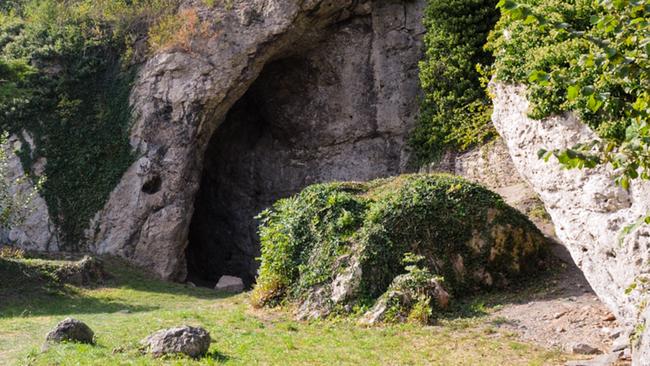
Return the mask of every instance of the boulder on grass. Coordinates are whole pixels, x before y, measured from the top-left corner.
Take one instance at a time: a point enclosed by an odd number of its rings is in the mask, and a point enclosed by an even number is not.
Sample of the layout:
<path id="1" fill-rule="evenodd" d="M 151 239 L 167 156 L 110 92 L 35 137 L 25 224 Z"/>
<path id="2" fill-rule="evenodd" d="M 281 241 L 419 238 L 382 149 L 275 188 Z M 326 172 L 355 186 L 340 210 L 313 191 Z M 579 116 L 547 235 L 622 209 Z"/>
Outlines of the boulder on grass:
<path id="1" fill-rule="evenodd" d="M 150 335 L 141 342 L 145 348 L 145 352 L 152 354 L 155 358 L 166 355 L 183 354 L 194 358 L 198 358 L 206 354 L 209 348 L 211 341 L 210 335 L 205 329 L 198 327 L 183 326 L 179 327 L 161 330 Z"/>
<path id="2" fill-rule="evenodd" d="M 224 275 L 219 280 L 215 287 L 216 292 L 217 291 L 233 293 L 241 293 L 244 289 L 244 284 L 242 279 L 237 277 Z"/>
<path id="3" fill-rule="evenodd" d="M 58 343 L 66 341 L 69 342 L 74 342 L 92 344 L 94 343 L 93 336 L 94 338 L 94 332 L 84 323 L 78 320 L 71 318 L 66 318 L 66 319 L 57 324 L 57 326 L 47 334 L 46 341 L 52 343 Z"/>

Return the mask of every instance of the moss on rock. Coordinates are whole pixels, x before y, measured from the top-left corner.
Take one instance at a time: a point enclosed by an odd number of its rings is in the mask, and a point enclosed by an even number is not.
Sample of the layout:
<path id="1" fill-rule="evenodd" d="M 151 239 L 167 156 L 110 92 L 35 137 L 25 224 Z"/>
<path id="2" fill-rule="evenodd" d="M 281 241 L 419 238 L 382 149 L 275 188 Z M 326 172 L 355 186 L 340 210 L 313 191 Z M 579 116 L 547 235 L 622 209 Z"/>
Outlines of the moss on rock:
<path id="1" fill-rule="evenodd" d="M 447 175 L 408 175 L 364 183 L 339 183 L 319 184 L 307 188 L 298 195 L 279 201 L 270 209 L 261 214 L 260 234 L 262 246 L 262 260 L 259 279 L 251 300 L 258 306 L 271 306 L 286 302 L 299 303 L 299 317 L 314 318 L 326 316 L 335 311 L 349 312 L 367 309 L 393 287 L 401 274 L 428 273 L 432 277 L 410 282 L 423 284 L 444 279 L 444 290 L 456 298 L 477 290 L 504 286 L 517 277 L 536 271 L 546 255 L 545 238 L 527 218 L 509 206 L 496 194 L 478 185 Z M 412 289 L 408 297 L 419 303 L 436 292 L 428 293 L 422 290 L 438 288 L 427 285 Z M 402 260 L 408 254 L 417 255 L 419 266 Z"/>

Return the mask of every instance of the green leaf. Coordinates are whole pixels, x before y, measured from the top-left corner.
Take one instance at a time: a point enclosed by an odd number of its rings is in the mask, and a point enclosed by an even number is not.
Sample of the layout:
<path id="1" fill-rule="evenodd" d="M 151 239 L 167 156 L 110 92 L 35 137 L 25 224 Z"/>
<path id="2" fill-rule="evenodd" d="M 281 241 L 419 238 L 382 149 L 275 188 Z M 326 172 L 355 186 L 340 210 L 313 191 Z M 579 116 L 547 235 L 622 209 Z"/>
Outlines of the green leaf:
<path id="1" fill-rule="evenodd" d="M 569 86 L 567 90 L 567 99 L 570 101 L 574 101 L 579 97 L 580 93 L 580 89 L 578 86 L 572 85 L 573 86 Z"/>

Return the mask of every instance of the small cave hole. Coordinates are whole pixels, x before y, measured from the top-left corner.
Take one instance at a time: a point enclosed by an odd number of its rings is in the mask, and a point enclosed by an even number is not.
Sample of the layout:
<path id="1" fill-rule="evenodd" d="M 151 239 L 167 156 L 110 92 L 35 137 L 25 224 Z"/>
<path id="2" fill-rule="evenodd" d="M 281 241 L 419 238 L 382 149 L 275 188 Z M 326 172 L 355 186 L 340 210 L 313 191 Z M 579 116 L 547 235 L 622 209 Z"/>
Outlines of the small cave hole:
<path id="1" fill-rule="evenodd" d="M 148 179 L 143 185 L 141 191 L 147 194 L 154 194 L 160 191 L 162 184 L 162 179 L 158 176 L 157 175 Z"/>

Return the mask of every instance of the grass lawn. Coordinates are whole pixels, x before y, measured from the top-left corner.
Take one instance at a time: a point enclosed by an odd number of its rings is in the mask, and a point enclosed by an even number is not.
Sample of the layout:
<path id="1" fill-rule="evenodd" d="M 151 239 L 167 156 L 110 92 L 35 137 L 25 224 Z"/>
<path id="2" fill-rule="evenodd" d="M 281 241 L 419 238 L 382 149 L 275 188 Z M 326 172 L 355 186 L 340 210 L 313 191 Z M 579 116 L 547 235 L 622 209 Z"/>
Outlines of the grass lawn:
<path id="1" fill-rule="evenodd" d="M 392 325 L 364 329 L 347 320 L 297 322 L 287 310 L 254 310 L 248 303 L 248 294 L 229 296 L 206 289 L 159 281 L 116 260 L 106 260 L 106 267 L 112 278 L 103 287 L 87 289 L 57 284 L 47 276 L 58 261 L 0 259 L 0 365 L 209 365 L 220 364 L 243 365 L 446 365 L 561 365 L 568 357 L 556 351 L 546 350 L 518 341 L 514 335 L 505 333 L 492 326 L 486 315 L 491 309 L 476 305 L 472 315 L 448 314 L 435 326 Z M 184 324 L 202 326 L 210 332 L 213 340 L 209 354 L 201 360 L 182 358 L 154 359 L 139 352 L 139 341 L 155 330 Z M 45 335 L 56 323 L 68 316 L 84 321 L 94 330 L 97 342 L 95 346 L 70 344 L 52 346 L 46 351 L 41 350 Z"/>

